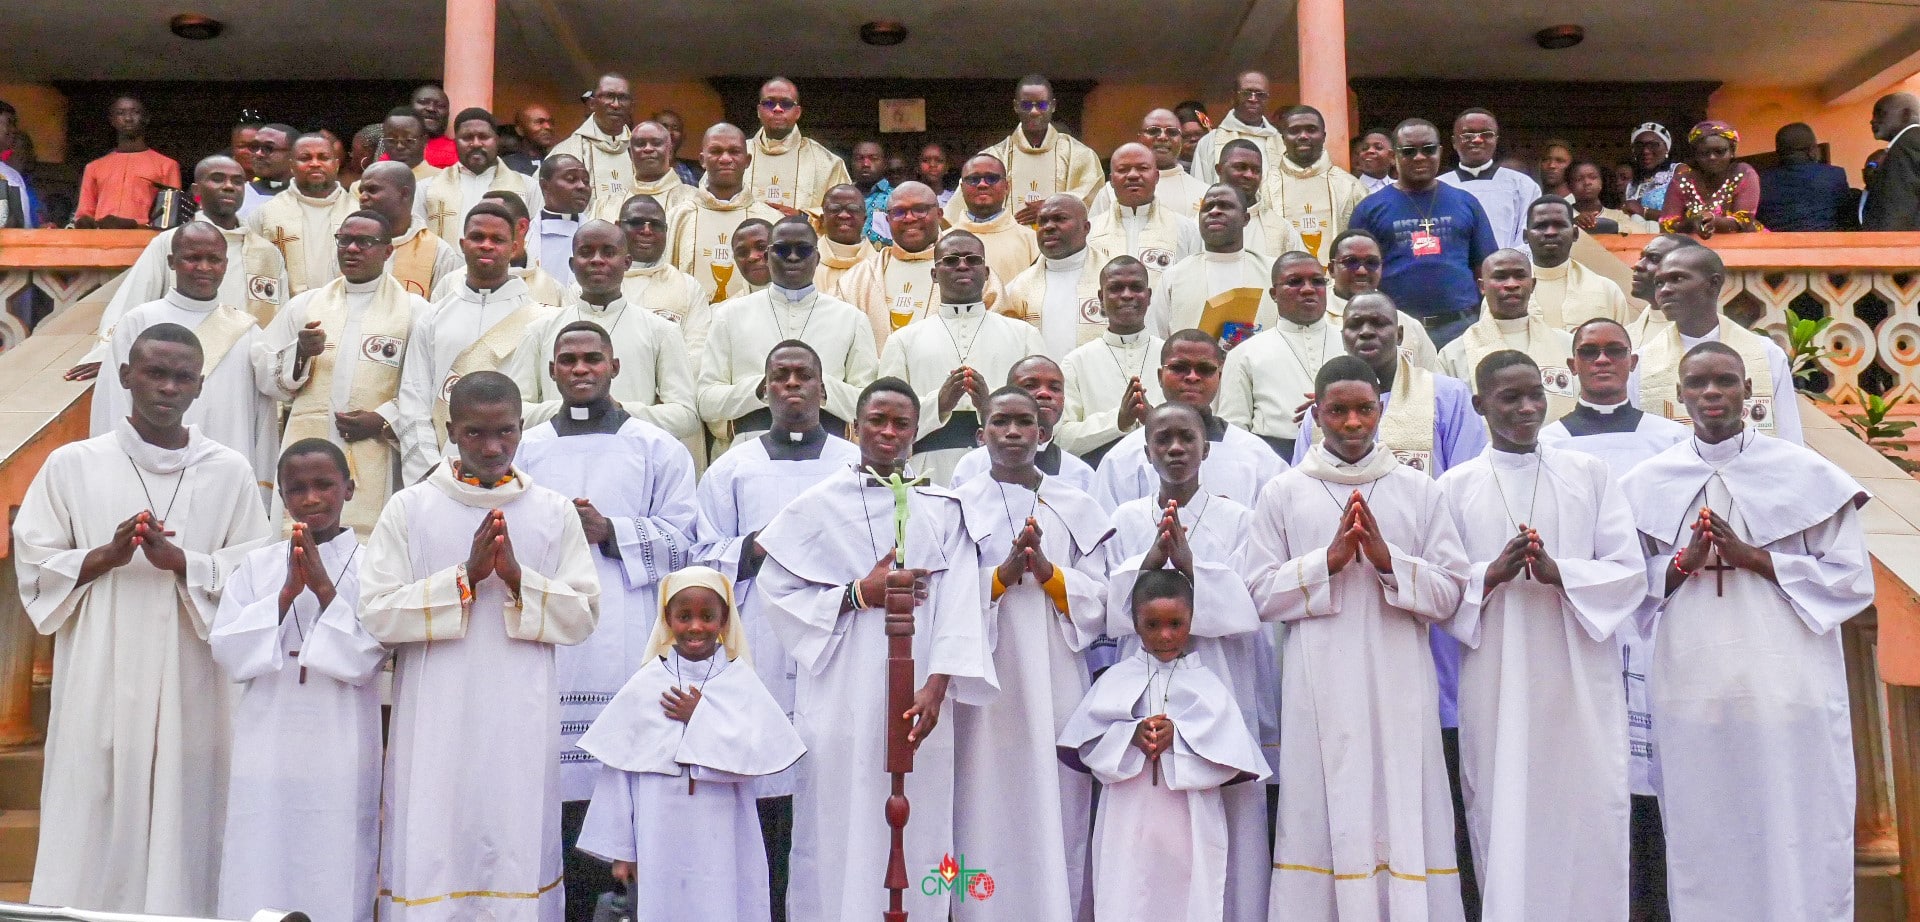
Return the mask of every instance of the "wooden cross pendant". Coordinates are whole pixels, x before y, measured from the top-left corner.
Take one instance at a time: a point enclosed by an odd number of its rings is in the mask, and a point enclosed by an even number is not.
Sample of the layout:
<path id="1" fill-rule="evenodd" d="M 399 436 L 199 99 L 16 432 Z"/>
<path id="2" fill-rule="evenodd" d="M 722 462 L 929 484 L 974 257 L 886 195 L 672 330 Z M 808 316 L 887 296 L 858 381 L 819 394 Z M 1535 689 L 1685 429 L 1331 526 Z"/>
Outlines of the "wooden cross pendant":
<path id="1" fill-rule="evenodd" d="M 1704 568 L 1715 572 L 1715 579 L 1716 597 L 1724 595 L 1724 572 L 1737 569 L 1730 565 L 1725 564 L 1718 552 L 1716 551 L 1712 562 Z"/>

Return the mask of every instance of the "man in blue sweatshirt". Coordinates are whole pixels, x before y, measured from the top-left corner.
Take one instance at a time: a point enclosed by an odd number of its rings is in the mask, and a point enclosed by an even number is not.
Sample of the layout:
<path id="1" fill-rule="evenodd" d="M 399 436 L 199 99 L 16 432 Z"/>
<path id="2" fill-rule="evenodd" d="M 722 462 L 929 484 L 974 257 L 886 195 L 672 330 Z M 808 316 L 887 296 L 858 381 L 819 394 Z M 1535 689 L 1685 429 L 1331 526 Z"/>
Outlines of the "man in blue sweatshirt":
<path id="1" fill-rule="evenodd" d="M 1438 182 L 1443 153 L 1437 126 L 1421 118 L 1402 121 L 1393 134 L 1398 180 L 1365 198 L 1354 211 L 1349 226 L 1371 232 L 1385 248 L 1380 290 L 1390 295 L 1403 311 L 1421 320 L 1438 349 L 1454 339 L 1476 320 L 1481 298 L 1476 281 L 1479 263 L 1498 248 L 1485 211 L 1472 194 Z"/>

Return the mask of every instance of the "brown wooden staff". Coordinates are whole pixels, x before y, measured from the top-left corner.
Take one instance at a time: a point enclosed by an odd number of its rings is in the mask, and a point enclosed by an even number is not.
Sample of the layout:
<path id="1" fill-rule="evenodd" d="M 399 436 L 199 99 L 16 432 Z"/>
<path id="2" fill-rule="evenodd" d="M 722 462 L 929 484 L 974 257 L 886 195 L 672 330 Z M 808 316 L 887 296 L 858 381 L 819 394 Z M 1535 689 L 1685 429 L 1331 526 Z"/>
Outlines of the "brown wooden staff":
<path id="1" fill-rule="evenodd" d="M 883 913 L 883 922 L 906 922 L 908 914 L 904 906 L 904 892 L 909 885 L 905 859 L 904 832 L 910 813 L 910 805 L 905 789 L 906 777 L 913 769 L 914 748 L 908 737 L 911 724 L 905 715 L 913 705 L 915 672 L 912 647 L 914 630 L 915 575 L 900 568 L 900 559 L 896 556 L 895 569 L 887 577 L 885 630 L 888 642 L 887 726 L 886 731 L 886 770 L 891 774 L 891 789 L 884 812 L 892 835 L 884 885 L 889 890 L 889 909 Z"/>

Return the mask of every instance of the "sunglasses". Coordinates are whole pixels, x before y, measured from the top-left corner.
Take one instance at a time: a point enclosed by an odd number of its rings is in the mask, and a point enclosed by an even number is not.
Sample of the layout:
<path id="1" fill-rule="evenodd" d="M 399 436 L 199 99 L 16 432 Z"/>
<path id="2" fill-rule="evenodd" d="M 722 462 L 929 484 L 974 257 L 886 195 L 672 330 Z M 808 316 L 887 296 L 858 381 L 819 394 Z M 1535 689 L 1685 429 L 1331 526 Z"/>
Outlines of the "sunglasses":
<path id="1" fill-rule="evenodd" d="M 1004 177 L 998 174 L 970 174 L 962 177 L 962 183 L 973 186 L 994 186 L 999 184 L 1003 181 Z"/>
<path id="2" fill-rule="evenodd" d="M 770 97 L 761 99 L 759 104 L 760 108 L 771 111 L 784 111 L 799 108 L 798 100 L 787 98 Z"/>
<path id="3" fill-rule="evenodd" d="M 1018 110 L 1022 112 L 1032 113 L 1039 112 L 1046 112 L 1050 110 L 1052 106 L 1052 101 L 1047 101 L 1020 100 L 1016 104 Z"/>
<path id="4" fill-rule="evenodd" d="M 937 260 L 938 265 L 949 270 L 965 268 L 978 268 L 985 265 L 985 256 L 976 254 L 966 254 L 962 255 L 950 255 Z"/>
<path id="5" fill-rule="evenodd" d="M 1479 131 L 1461 131 L 1456 133 L 1456 137 L 1462 140 L 1475 140 L 1488 141 L 1497 138 L 1497 131 L 1491 130 L 1481 130 Z"/>
<path id="6" fill-rule="evenodd" d="M 1179 128 L 1156 127 L 1148 127 L 1141 130 L 1141 135 L 1147 137 L 1182 137 L 1182 132 Z"/>
<path id="7" fill-rule="evenodd" d="M 619 222 L 622 227 L 634 230 L 638 230 L 651 227 L 656 230 L 666 230 L 667 224 L 664 220 L 640 217 L 624 218 Z"/>
<path id="8" fill-rule="evenodd" d="M 770 254 L 783 261 L 803 261 L 814 256 L 818 249 L 814 244 L 804 243 L 776 243 L 769 247 Z"/>
<path id="9" fill-rule="evenodd" d="M 1379 257 L 1362 257 L 1351 256 L 1338 259 L 1337 263 L 1343 268 L 1350 271 L 1372 270 L 1376 271 L 1382 268 L 1383 260 Z"/>
<path id="10" fill-rule="evenodd" d="M 1613 344 L 1603 347 L 1596 345 L 1583 345 L 1576 349 L 1575 354 L 1580 359 L 1587 361 L 1593 361 L 1603 356 L 1610 360 L 1617 362 L 1626 360 L 1631 354 L 1631 348 L 1622 344 Z"/>
<path id="11" fill-rule="evenodd" d="M 337 245 L 341 248 L 366 250 L 385 245 L 391 241 L 389 237 L 374 235 L 358 235 L 341 233 L 334 236 Z"/>
<path id="12" fill-rule="evenodd" d="M 1283 287 L 1294 289 L 1310 287 L 1317 288 L 1327 288 L 1330 281 L 1324 276 L 1315 276 L 1313 277 L 1294 277 L 1285 279 L 1281 283 Z"/>
<path id="13" fill-rule="evenodd" d="M 1220 365 L 1206 362 L 1194 363 L 1183 361 L 1175 361 L 1164 366 L 1165 370 L 1178 377 L 1185 377 L 1191 375 L 1197 375 L 1201 377 L 1213 377 L 1218 375 L 1221 369 Z"/>
<path id="14" fill-rule="evenodd" d="M 1396 153 L 1403 157 L 1412 158 L 1423 156 L 1430 157 L 1438 157 L 1441 147 L 1437 142 L 1418 146 L 1400 146 L 1395 148 Z"/>

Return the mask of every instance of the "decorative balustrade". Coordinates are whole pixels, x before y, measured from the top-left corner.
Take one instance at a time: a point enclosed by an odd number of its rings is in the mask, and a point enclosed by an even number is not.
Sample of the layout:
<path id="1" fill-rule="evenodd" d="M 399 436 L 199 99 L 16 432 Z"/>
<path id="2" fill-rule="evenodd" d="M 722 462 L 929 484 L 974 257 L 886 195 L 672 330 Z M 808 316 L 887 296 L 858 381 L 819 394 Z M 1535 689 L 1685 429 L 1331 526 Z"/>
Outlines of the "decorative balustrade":
<path id="1" fill-rule="evenodd" d="M 1831 317 L 1834 322 L 1822 333 L 1821 387 L 1838 403 L 1858 404 L 1863 394 L 1880 394 L 1889 400 L 1920 401 L 1920 233 L 1757 233 L 1716 236 L 1705 242 L 1721 255 L 1729 272 L 1721 303 L 1728 316 L 1771 335 L 1786 349 L 1789 319 Z M 1651 236 L 1600 238 L 1602 245 L 1630 265 Z"/>
<path id="2" fill-rule="evenodd" d="M 58 316 L 132 265 L 156 232 L 147 230 L 16 230 L 0 230 L 0 303 L 31 287 L 52 298 L 55 306 L 49 317 Z M 14 347 L 28 336 L 27 326 L 10 312 L 0 311 L 0 349 Z"/>

